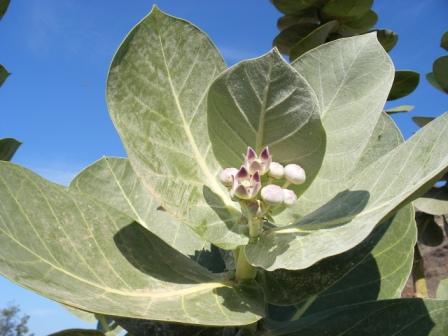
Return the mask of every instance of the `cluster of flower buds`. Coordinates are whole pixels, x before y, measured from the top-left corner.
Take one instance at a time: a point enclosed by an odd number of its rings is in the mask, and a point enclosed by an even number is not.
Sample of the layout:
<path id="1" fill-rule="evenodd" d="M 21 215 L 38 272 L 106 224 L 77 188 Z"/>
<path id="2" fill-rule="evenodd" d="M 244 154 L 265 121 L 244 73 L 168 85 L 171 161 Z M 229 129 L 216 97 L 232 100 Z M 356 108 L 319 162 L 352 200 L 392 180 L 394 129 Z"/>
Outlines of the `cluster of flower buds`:
<path id="1" fill-rule="evenodd" d="M 258 204 L 257 209 L 262 209 L 261 203 L 271 206 L 281 205 L 290 206 L 296 202 L 297 196 L 293 191 L 285 188 L 290 184 L 301 184 L 305 182 L 306 177 L 304 169 L 296 164 L 289 164 L 284 166 L 277 162 L 272 162 L 272 157 L 267 146 L 262 150 L 259 157 L 252 147 L 248 147 L 244 162 L 240 169 L 232 168 L 227 168 L 220 172 L 219 179 L 224 185 L 229 188 L 232 199 L 237 200 L 256 201 L 252 204 Z M 283 188 L 276 184 L 272 184 L 273 180 L 279 180 L 284 178 L 286 182 Z M 268 177 L 268 185 L 262 186 L 262 176 L 267 175 Z M 260 193 L 261 201 L 257 198 Z"/>

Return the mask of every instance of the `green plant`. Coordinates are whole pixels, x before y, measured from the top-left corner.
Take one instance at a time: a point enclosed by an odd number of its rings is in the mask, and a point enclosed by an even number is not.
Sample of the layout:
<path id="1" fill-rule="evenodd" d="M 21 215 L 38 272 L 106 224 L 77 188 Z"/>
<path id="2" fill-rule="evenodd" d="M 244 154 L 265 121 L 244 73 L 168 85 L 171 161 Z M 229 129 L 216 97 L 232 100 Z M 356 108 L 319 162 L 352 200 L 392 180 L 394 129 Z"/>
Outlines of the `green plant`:
<path id="1" fill-rule="evenodd" d="M 448 126 L 448 114 L 442 115 L 405 142 L 392 120 L 382 111 L 394 78 L 394 67 L 374 33 L 332 41 L 301 55 L 290 66 L 275 50 L 227 69 L 218 51 L 203 32 L 188 22 L 169 16 L 155 8 L 128 35 L 114 56 L 107 83 L 107 97 L 110 114 L 127 150 L 128 158 L 103 158 L 82 171 L 67 189 L 49 182 L 26 169 L 12 163 L 0 162 L 0 271 L 4 276 L 49 298 L 82 310 L 109 316 L 133 334 L 146 335 L 148 327 L 160 335 L 399 335 L 411 329 L 421 335 L 444 335 L 447 329 L 448 301 L 397 299 L 411 270 L 416 234 L 413 207 L 407 203 L 425 191 L 448 169 L 448 144 L 442 136 Z"/>
<path id="2" fill-rule="evenodd" d="M 278 19 L 277 25 L 280 31 L 272 43 L 284 54 L 288 55 L 291 61 L 310 50 L 324 43 L 341 38 L 355 36 L 371 32 L 376 32 L 379 41 L 387 52 L 391 51 L 398 42 L 398 34 L 388 29 L 374 29 L 379 17 L 373 9 L 374 0 L 271 0 L 272 4 L 284 15 Z M 387 100 L 394 100 L 407 96 L 415 90 L 419 83 L 420 76 L 418 72 L 407 70 L 400 70 L 395 72 L 395 78 Z M 413 107 L 405 105 L 385 111 L 389 113 L 406 112 L 410 111 Z"/>

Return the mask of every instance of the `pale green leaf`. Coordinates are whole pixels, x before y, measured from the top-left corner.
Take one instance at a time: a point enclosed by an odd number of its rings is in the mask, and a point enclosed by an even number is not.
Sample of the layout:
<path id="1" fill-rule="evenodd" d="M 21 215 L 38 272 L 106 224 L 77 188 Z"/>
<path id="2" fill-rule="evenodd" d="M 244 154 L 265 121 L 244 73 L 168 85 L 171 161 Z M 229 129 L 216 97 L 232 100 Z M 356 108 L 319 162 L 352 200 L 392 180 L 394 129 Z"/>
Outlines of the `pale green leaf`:
<path id="1" fill-rule="evenodd" d="M 416 242 L 416 228 L 412 206 L 407 206 L 402 209 L 392 218 L 375 229 L 370 236 L 359 245 L 347 252 L 324 260 L 304 270 L 296 271 L 280 270 L 264 273 L 265 296 L 268 301 L 277 305 L 295 305 L 298 311 L 307 306 L 306 314 L 324 310 L 333 307 L 380 299 L 387 299 L 400 297 L 403 288 L 409 276 L 412 267 L 414 246 Z"/>
<path id="2" fill-rule="evenodd" d="M 207 130 L 206 99 L 207 90 L 212 81 L 225 67 L 221 56 L 206 35 L 190 23 L 167 15 L 154 7 L 151 13 L 136 26 L 125 39 L 114 57 L 110 70 L 107 85 L 107 97 L 110 113 L 126 148 L 132 167 L 154 199 L 175 219 L 190 226 L 203 238 L 225 249 L 232 249 L 249 241 L 242 225 L 238 224 L 241 216 L 231 201 L 225 188 L 220 185 L 216 177 L 221 167 L 213 156 Z"/>
<path id="3" fill-rule="evenodd" d="M 178 252 L 126 215 L 86 195 L 51 183 L 23 168 L 7 162 L 0 162 L 0 274 L 23 286 L 61 303 L 80 309 L 106 315 L 208 325 L 238 325 L 252 323 L 260 318 L 257 301 L 253 297 L 250 287 L 236 287 L 218 275 L 213 274 Z"/>
<path id="4" fill-rule="evenodd" d="M 70 188 L 86 193 L 98 200 L 124 213 L 145 227 L 168 244 L 179 251 L 186 255 L 193 256 L 197 253 L 199 254 L 204 249 L 210 249 L 209 244 L 201 239 L 187 226 L 181 223 L 177 222 L 164 211 L 160 210 L 158 203 L 154 201 L 150 194 L 135 174 L 128 160 L 123 158 L 115 158 L 105 157 L 83 170 L 71 183 Z"/>
<path id="5" fill-rule="evenodd" d="M 327 139 L 326 153 L 321 168 L 312 184 L 300 198 L 295 207 L 282 213 L 275 221 L 277 225 L 291 224 L 301 217 L 322 206 L 342 190 L 349 179 L 357 169 L 357 163 L 366 149 L 381 115 L 394 75 L 394 69 L 389 57 L 372 33 L 355 37 L 340 39 L 327 43 L 308 52 L 297 59 L 292 65 L 308 82 L 315 91 L 319 101 L 321 116 Z"/>
<path id="6" fill-rule="evenodd" d="M 321 25 L 294 45 L 289 52 L 289 56 L 291 61 L 295 60 L 298 57 L 308 51 L 326 42 L 328 37 L 339 25 L 338 21 L 333 20 Z"/>
<path id="7" fill-rule="evenodd" d="M 421 197 L 415 200 L 414 204 L 417 210 L 426 213 L 434 215 L 441 215 L 448 214 L 448 186 L 443 187 L 435 187 L 431 189 Z"/>
<path id="8" fill-rule="evenodd" d="M 448 128 L 448 113 L 446 113 L 420 130 L 409 140 L 374 162 L 358 174 L 331 200 L 320 208 L 304 217 L 292 225 L 265 231 L 258 240 L 250 243 L 246 248 L 246 254 L 251 264 L 270 270 L 281 268 L 290 269 L 301 269 L 306 268 L 324 258 L 349 250 L 365 239 L 379 222 L 401 205 L 410 200 L 415 193 L 419 193 L 421 188 L 429 184 L 448 168 L 448 143 L 444 136 Z"/>
<path id="9" fill-rule="evenodd" d="M 307 184 L 300 187 L 304 189 L 312 180 L 321 164 L 325 150 L 325 135 L 320 118 L 317 101 L 313 91 L 304 79 L 274 50 L 262 57 L 252 60 L 242 62 L 226 71 L 212 84 L 208 96 L 208 121 L 210 137 L 215 155 L 223 167 L 239 167 L 243 162 L 243 158 L 248 146 L 253 147 L 259 154 L 264 147 L 268 146 L 274 160 L 283 164 L 296 163 L 301 165 L 307 172 Z"/>
<path id="10" fill-rule="evenodd" d="M 437 289 L 437 293 L 436 295 L 437 299 L 446 300 L 448 300 L 448 279 L 445 279 L 440 281 Z"/>
<path id="11" fill-rule="evenodd" d="M 440 300 L 400 299 L 356 304 L 327 310 L 290 323 L 271 324 L 267 326 L 270 330 L 261 335 L 266 336 L 314 336 L 318 335 L 333 336 L 409 336 L 446 336 L 448 329 L 448 301 Z"/>
<path id="12" fill-rule="evenodd" d="M 0 140 L 0 160 L 4 161 L 8 161 L 11 160 L 18 148 L 20 147 L 21 143 L 15 139 L 11 138 L 3 138 L 1 139 Z"/>

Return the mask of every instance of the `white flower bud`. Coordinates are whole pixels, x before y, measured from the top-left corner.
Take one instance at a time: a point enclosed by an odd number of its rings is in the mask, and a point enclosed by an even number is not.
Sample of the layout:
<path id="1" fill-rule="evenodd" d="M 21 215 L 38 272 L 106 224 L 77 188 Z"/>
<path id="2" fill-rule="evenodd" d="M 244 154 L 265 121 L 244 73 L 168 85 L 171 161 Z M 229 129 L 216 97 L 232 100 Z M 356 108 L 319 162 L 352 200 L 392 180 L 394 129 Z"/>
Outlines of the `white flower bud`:
<path id="1" fill-rule="evenodd" d="M 261 189 L 261 198 L 267 203 L 271 205 L 278 205 L 283 203 L 284 199 L 283 189 L 280 186 L 271 184 L 266 186 Z"/>
<path id="2" fill-rule="evenodd" d="M 302 184 L 306 181 L 306 176 L 305 172 L 303 168 L 296 164 L 288 164 L 285 168 L 284 167 L 285 177 L 290 183 L 298 185 L 298 184 Z"/>
<path id="3" fill-rule="evenodd" d="M 227 187 L 231 187 L 233 182 L 233 178 L 236 174 L 238 171 L 238 169 L 234 168 L 226 168 L 220 172 L 219 177 L 220 182 Z"/>
<path id="4" fill-rule="evenodd" d="M 284 177 L 284 168 L 280 163 L 276 162 L 271 162 L 269 168 L 269 170 L 268 175 L 276 179 L 280 179 Z"/>
<path id="5" fill-rule="evenodd" d="M 283 203 L 287 206 L 292 206 L 297 201 L 297 197 L 294 191 L 287 189 L 283 189 L 283 193 L 284 199 Z"/>

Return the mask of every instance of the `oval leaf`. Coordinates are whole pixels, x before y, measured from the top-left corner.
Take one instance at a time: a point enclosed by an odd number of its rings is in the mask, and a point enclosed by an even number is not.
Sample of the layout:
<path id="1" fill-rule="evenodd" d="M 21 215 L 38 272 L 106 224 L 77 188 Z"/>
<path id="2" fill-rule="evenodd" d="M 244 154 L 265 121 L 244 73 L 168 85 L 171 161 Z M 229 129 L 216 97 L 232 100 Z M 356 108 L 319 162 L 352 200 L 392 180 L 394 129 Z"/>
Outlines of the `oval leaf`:
<path id="1" fill-rule="evenodd" d="M 448 93 L 448 56 L 443 56 L 439 58 L 433 63 L 433 74 L 434 78 L 445 93 Z"/>
<path id="2" fill-rule="evenodd" d="M 285 29 L 280 32 L 274 39 L 273 44 L 281 53 L 286 54 L 290 54 L 291 48 L 303 38 L 310 34 L 314 30 L 319 27 L 319 23 L 313 22 L 303 21 L 296 24 L 292 25 Z"/>
<path id="3" fill-rule="evenodd" d="M 0 162 L 0 274 L 51 299 L 76 308 L 105 315 L 209 325 L 238 325 L 252 323 L 260 318 L 257 301 L 251 300 L 251 293 L 222 280 L 220 276 L 211 273 L 175 250 L 124 214 L 83 194 L 51 183 L 25 169 L 7 162 Z"/>
<path id="4" fill-rule="evenodd" d="M 10 161 L 19 147 L 20 147 L 21 143 L 15 139 L 11 138 L 2 138 L 4 139 L 0 139 L 0 160 L 5 161 Z"/>
<path id="5" fill-rule="evenodd" d="M 414 204 L 417 210 L 428 214 L 435 215 L 441 215 L 448 214 L 448 185 L 443 187 L 435 187 L 431 189 L 421 197 L 414 201 Z"/>
<path id="6" fill-rule="evenodd" d="M 301 186 L 301 191 L 311 182 L 315 174 L 319 170 L 325 150 L 325 134 L 320 119 L 317 101 L 313 91 L 305 80 L 274 50 L 260 58 L 242 62 L 223 73 L 211 86 L 208 96 L 208 121 L 210 137 L 215 155 L 223 167 L 239 167 L 243 161 L 243 156 L 249 146 L 253 147 L 258 153 L 267 145 L 275 160 L 284 164 L 293 163 L 300 164 L 307 172 L 307 184 Z"/>
<path id="7" fill-rule="evenodd" d="M 328 37 L 339 25 L 337 21 L 330 21 L 322 25 L 317 28 L 294 45 L 290 50 L 289 55 L 291 61 L 295 60 L 298 57 L 308 51 L 326 42 Z"/>
<path id="8" fill-rule="evenodd" d="M 412 119 L 418 126 L 423 127 L 427 124 L 435 119 L 434 117 L 427 117 L 415 116 L 417 117 L 412 117 Z"/>
<path id="9" fill-rule="evenodd" d="M 3 65 L 0 64 L 0 87 L 1 87 L 7 78 L 10 74 Z"/>
<path id="10" fill-rule="evenodd" d="M 272 0 L 273 5 L 282 13 L 290 15 L 297 14 L 303 11 L 318 5 L 323 1 L 321 0 Z"/>
<path id="11" fill-rule="evenodd" d="M 446 50 L 448 51 L 448 31 L 444 33 L 441 39 L 441 43 L 440 46 Z"/>
<path id="12" fill-rule="evenodd" d="M 385 50 L 388 51 L 392 50 L 397 43 L 398 41 L 398 34 L 390 30 L 386 29 L 381 29 L 377 30 L 377 36 L 379 41 Z"/>
<path id="13" fill-rule="evenodd" d="M 405 70 L 400 71 L 396 71 L 395 76 L 394 82 L 388 97 L 388 101 L 401 98 L 408 95 L 414 91 L 418 85 L 420 76 L 417 72 Z"/>
<path id="14" fill-rule="evenodd" d="M 220 168 L 212 153 L 207 130 L 205 96 L 212 81 L 224 68 L 223 60 L 207 36 L 194 26 L 185 21 L 166 15 L 155 7 L 151 13 L 136 26 L 126 38 L 115 56 L 110 69 L 107 85 L 107 97 L 110 113 L 126 148 L 132 167 L 154 199 L 175 219 L 190 226 L 203 238 L 225 249 L 231 249 L 247 243 L 248 239 L 239 222 L 241 215 L 234 207 L 224 187 L 220 185 L 216 177 Z"/>
<path id="15" fill-rule="evenodd" d="M 370 10 L 373 4 L 373 0 L 329 0 L 322 10 L 323 15 L 333 18 L 343 18 L 343 19 L 363 16 L 365 14 Z"/>

